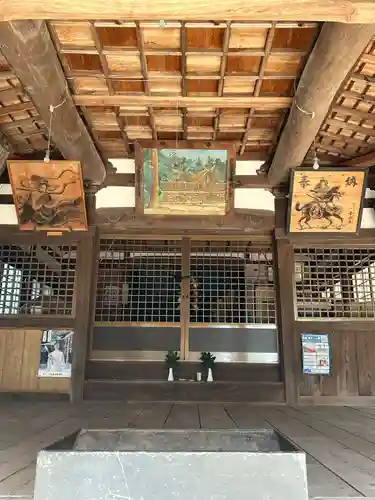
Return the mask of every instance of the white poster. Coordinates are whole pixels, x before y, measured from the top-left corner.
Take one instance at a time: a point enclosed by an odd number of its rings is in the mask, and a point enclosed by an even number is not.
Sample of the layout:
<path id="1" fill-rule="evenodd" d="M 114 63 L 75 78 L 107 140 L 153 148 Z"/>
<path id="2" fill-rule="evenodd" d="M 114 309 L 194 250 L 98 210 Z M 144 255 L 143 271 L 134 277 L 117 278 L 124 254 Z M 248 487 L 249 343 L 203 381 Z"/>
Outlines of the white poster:
<path id="1" fill-rule="evenodd" d="M 330 349 L 328 337 L 328 334 L 302 334 L 302 351 L 303 373 L 313 375 L 330 375 Z"/>
<path id="2" fill-rule="evenodd" d="M 72 353 L 73 330 L 44 330 L 42 336 L 40 347 L 40 361 L 38 373 L 38 377 L 71 377 Z"/>

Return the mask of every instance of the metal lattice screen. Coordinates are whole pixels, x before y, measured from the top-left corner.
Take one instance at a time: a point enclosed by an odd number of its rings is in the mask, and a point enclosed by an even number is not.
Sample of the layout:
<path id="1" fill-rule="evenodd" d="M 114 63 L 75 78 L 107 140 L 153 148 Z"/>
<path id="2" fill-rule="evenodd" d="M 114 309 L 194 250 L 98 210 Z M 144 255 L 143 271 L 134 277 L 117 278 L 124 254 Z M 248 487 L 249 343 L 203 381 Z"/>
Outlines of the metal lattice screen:
<path id="1" fill-rule="evenodd" d="M 76 255 L 76 245 L 58 246 L 26 245 L 21 246 L 11 245 L 0 245 L 0 315 L 29 315 L 33 314 L 71 316 L 73 312 L 73 305 L 75 281 Z"/>
<path id="2" fill-rule="evenodd" d="M 190 258 L 190 276 L 192 284 L 196 289 L 195 293 L 191 290 L 190 318 L 192 323 L 272 324 L 276 323 L 275 314 L 275 295 L 272 251 L 268 248 L 262 249 L 254 248 L 248 243 L 239 241 L 221 242 L 193 242 Z"/>
<path id="3" fill-rule="evenodd" d="M 100 322 L 167 322 L 172 323 L 180 321 L 180 290 L 181 268 L 181 241 L 155 241 L 112 239 L 101 239 L 97 288 L 95 321 Z"/>
<path id="4" fill-rule="evenodd" d="M 374 318 L 375 314 L 375 251 L 367 248 L 351 248 L 343 249 L 333 248 L 327 249 L 309 248 L 307 249 L 295 249 L 295 286 L 297 314 L 297 318 Z"/>

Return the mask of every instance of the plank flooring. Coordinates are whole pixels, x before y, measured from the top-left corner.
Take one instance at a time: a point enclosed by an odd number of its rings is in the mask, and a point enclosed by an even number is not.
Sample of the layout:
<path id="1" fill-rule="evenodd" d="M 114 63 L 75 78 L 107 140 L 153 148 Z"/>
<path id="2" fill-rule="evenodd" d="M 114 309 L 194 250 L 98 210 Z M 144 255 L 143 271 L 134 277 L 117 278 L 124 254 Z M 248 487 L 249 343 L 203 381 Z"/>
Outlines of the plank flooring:
<path id="1" fill-rule="evenodd" d="M 39 450 L 83 427 L 98 428 L 144 428 L 187 429 L 191 428 L 214 429 L 226 429 L 275 428 L 306 453 L 309 494 L 310 498 L 336 500 L 347 498 L 356 499 L 367 497 L 375 500 L 375 407 L 358 408 L 352 407 L 312 407 L 260 406 L 247 404 L 193 403 L 117 403 L 87 402 L 76 407 L 63 402 L 11 402 L 0 401 L 0 498 L 5 499 L 12 495 L 31 496 L 33 492 L 36 458 Z"/>

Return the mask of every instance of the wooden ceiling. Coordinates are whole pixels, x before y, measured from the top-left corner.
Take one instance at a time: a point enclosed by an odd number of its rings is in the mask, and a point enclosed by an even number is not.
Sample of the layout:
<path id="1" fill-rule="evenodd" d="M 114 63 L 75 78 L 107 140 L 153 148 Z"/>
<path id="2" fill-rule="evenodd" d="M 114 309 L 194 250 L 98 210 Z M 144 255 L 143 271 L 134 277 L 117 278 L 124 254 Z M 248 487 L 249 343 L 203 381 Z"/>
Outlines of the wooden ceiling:
<path id="1" fill-rule="evenodd" d="M 330 155 L 333 161 L 341 161 L 364 155 L 375 149 L 375 37 L 365 51 L 339 92 L 323 125 L 316 139 L 316 147 L 318 152 Z"/>
<path id="2" fill-rule="evenodd" d="M 230 22 L 166 21 L 56 21 L 46 23 L 66 79 L 66 85 L 104 163 L 109 158 L 132 155 L 135 141 L 149 140 L 168 141 L 191 140 L 200 144 L 214 140 L 235 143 L 238 155 L 254 153 L 270 163 L 294 100 L 299 81 L 321 29 L 323 23 L 274 21 L 260 22 L 234 21 Z M 318 155 L 335 164 L 375 151 L 375 39 L 368 47 L 342 86 L 315 140 Z M 47 147 L 49 123 L 40 106 L 38 111 L 8 61 L 0 53 L 0 130 L 13 148 L 13 156 L 43 151 Z"/>
<path id="3" fill-rule="evenodd" d="M 271 154 L 291 103 L 296 84 L 319 31 L 317 23 L 232 23 L 130 22 L 58 22 L 48 23 L 70 89 L 99 150 L 104 158 L 126 155 L 126 137 L 130 144 L 142 139 L 169 140 L 218 140 L 236 143 L 238 152 L 253 151 Z M 19 103 L 28 99 L 17 79 L 11 75 L 11 69 L 2 59 L 1 70 L 0 119 L 3 131 L 19 154 L 43 148 L 46 142 L 45 128 L 31 102 Z"/>

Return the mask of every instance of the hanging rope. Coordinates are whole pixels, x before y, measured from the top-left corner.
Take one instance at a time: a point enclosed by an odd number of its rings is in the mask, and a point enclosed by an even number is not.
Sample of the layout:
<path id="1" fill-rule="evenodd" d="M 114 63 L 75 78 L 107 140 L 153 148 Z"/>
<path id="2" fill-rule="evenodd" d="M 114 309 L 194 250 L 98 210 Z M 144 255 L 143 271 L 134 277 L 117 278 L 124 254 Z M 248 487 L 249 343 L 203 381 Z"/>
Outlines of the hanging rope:
<path id="1" fill-rule="evenodd" d="M 51 142 L 52 134 L 52 127 L 53 115 L 54 111 L 63 105 L 66 101 L 68 96 L 68 92 L 67 83 L 66 84 L 65 98 L 57 105 L 56 106 L 50 105 L 49 108 L 50 114 L 49 121 L 48 138 L 47 147 L 45 155 L 44 160 L 45 163 L 49 163 L 50 159 Z"/>

